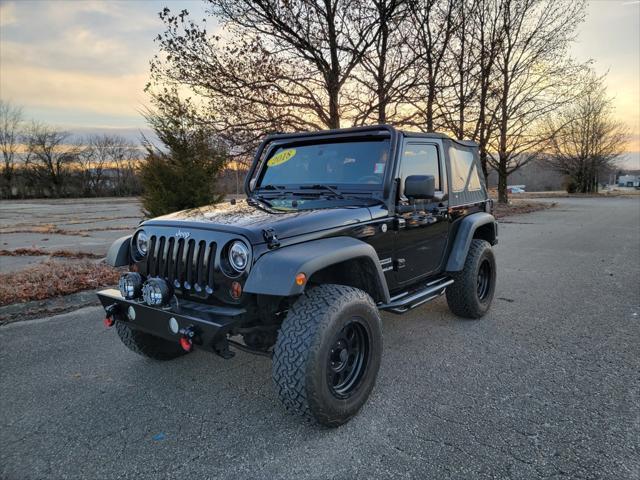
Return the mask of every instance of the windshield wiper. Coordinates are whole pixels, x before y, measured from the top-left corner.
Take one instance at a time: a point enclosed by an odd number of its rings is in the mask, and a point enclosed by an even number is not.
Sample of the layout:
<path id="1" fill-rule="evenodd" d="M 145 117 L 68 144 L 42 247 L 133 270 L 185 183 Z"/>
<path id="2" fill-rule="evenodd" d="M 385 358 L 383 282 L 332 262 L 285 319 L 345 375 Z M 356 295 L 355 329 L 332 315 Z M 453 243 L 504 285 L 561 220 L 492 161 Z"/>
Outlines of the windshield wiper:
<path id="1" fill-rule="evenodd" d="M 336 197 L 341 199 L 344 198 L 341 192 L 329 185 L 321 184 L 316 184 L 312 185 L 308 185 L 310 186 L 304 185 L 300 186 L 300 189 L 320 190 L 324 190 L 329 192 L 336 196 Z"/>
<path id="2" fill-rule="evenodd" d="M 249 200 L 257 201 L 271 208 L 273 207 L 272 203 L 271 202 L 267 200 L 261 195 L 260 195 L 255 194 L 250 197 L 249 196 Z"/>
<path id="3" fill-rule="evenodd" d="M 260 186 L 254 190 L 257 191 L 265 191 L 263 190 L 278 191 L 282 190 L 285 188 L 282 186 L 278 186 L 271 184 L 267 184 L 265 185 Z"/>

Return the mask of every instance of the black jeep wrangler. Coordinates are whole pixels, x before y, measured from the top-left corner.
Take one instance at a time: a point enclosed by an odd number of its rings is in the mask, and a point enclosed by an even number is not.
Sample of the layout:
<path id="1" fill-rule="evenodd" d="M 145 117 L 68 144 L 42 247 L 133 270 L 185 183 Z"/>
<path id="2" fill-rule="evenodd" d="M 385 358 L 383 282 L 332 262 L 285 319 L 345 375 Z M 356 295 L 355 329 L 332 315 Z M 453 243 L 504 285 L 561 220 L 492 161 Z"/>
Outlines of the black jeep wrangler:
<path id="1" fill-rule="evenodd" d="M 144 221 L 133 235 L 116 240 L 108 252 L 108 262 L 114 266 L 129 266 L 130 271 L 121 276 L 118 290 L 102 290 L 98 295 L 106 311 L 105 325 L 114 326 L 123 343 L 136 353 L 159 360 L 171 360 L 199 347 L 230 359 L 235 349 L 273 357 L 273 379 L 284 406 L 325 426 L 339 426 L 355 415 L 367 399 L 374 385 L 382 356 L 381 310 L 402 314 L 445 293 L 449 307 L 458 316 L 475 319 L 485 315 L 494 297 L 496 268 L 492 245 L 497 244 L 497 226 L 480 169 L 476 143 L 453 140 L 444 135 L 402 132 L 385 125 L 359 128 L 268 136 L 259 147 L 245 182 L 246 199 L 188 210 Z"/>

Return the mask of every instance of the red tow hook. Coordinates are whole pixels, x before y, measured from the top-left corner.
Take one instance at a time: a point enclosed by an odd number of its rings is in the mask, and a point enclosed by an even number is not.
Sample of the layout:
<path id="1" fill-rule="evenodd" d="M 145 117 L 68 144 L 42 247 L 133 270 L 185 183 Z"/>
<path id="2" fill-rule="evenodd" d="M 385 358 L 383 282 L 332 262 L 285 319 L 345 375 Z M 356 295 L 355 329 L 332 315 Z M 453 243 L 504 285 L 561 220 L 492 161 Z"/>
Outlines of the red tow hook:
<path id="1" fill-rule="evenodd" d="M 105 309 L 106 311 L 106 315 L 103 321 L 104 325 L 108 328 L 112 327 L 115 323 L 115 313 L 117 308 L 118 308 L 117 304 L 112 304 Z"/>
<path id="2" fill-rule="evenodd" d="M 195 332 L 190 328 L 182 329 L 180 333 L 183 334 L 179 340 L 180 346 L 185 352 L 189 352 L 193 350 L 193 337 L 195 336 Z"/>

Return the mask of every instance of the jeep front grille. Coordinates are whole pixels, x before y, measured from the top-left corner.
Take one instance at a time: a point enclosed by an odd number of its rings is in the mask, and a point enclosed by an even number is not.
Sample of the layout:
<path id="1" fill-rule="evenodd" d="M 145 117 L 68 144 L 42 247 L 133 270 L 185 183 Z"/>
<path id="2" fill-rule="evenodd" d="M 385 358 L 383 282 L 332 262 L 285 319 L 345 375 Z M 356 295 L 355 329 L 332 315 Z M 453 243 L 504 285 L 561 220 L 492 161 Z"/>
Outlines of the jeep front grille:
<path id="1" fill-rule="evenodd" d="M 208 294 L 212 294 L 214 287 L 214 272 L 216 248 L 216 242 L 207 243 L 203 240 L 188 239 L 160 236 L 151 236 L 146 260 L 143 265 L 143 273 L 149 276 L 164 278 L 176 288 L 186 291 L 204 292 Z"/>

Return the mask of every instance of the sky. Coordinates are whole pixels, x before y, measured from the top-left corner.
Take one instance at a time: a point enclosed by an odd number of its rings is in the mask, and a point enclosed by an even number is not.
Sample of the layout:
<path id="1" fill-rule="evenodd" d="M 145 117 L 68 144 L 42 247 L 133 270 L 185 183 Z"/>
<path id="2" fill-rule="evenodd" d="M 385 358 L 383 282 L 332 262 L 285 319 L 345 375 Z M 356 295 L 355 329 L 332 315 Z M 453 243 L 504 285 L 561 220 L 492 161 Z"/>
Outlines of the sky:
<path id="1" fill-rule="evenodd" d="M 149 61 L 158 49 L 153 39 L 164 29 L 157 13 L 166 5 L 174 11 L 186 9 L 196 18 L 205 18 L 205 4 L 198 0 L 111 0 L 107 1 L 79 0 L 0 0 L 0 98 L 23 107 L 25 116 L 78 132 L 113 130 L 135 134 L 146 125 L 139 111 L 149 102 L 143 90 L 148 79 Z M 597 73 L 608 73 L 607 81 L 609 92 L 615 99 L 617 116 L 629 126 L 633 135 L 627 149 L 632 152 L 640 152 L 640 0 L 593 0 L 588 4 L 587 19 L 580 29 L 571 53 L 579 60 L 593 59 Z M 640 168 L 640 154 L 630 156 Z"/>

